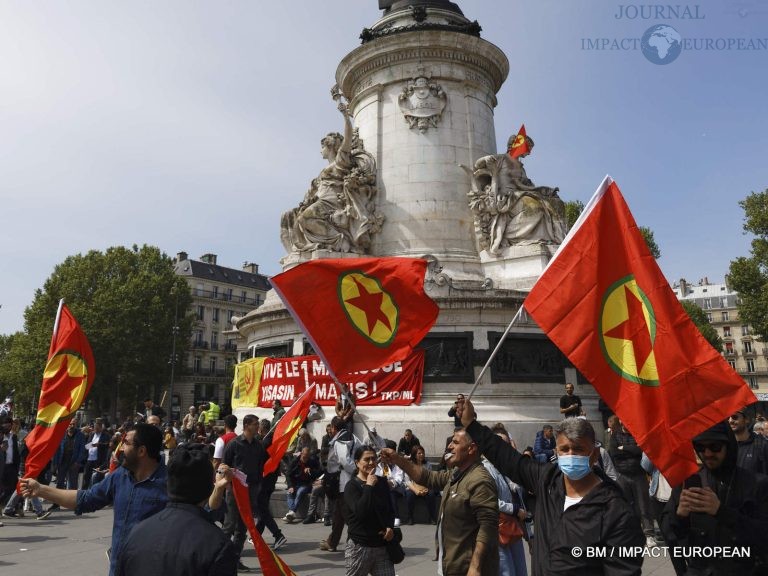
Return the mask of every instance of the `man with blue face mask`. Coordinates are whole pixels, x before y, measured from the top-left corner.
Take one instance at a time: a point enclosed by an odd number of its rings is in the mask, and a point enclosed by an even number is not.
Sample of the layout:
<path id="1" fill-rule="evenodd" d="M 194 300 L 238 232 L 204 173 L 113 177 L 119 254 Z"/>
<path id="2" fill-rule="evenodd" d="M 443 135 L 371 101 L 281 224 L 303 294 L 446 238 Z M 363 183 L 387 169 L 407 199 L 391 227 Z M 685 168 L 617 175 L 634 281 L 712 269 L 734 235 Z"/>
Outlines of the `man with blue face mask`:
<path id="1" fill-rule="evenodd" d="M 461 409 L 462 423 L 487 459 L 502 473 L 516 483 L 537 495 L 533 517 L 536 524 L 532 555 L 533 576 L 560 574 L 592 576 L 637 576 L 641 575 L 642 555 L 620 557 L 616 554 L 602 558 L 589 557 L 588 550 L 609 550 L 621 547 L 643 547 L 645 539 L 640 523 L 618 485 L 595 466 L 598 458 L 594 430 L 588 421 L 575 418 L 566 418 L 555 429 L 557 463 L 540 463 L 525 457 L 500 439 L 487 427 L 477 422 L 474 407 L 467 399 Z"/>

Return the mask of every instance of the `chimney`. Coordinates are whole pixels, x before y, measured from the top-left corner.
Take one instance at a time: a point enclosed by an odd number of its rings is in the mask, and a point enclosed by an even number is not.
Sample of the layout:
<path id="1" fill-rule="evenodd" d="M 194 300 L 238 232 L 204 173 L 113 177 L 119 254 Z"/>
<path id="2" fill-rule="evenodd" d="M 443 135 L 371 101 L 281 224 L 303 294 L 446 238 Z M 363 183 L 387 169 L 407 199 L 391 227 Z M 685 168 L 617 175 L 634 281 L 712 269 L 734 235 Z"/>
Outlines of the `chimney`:
<path id="1" fill-rule="evenodd" d="M 253 274 L 258 274 L 259 265 L 258 264 L 245 261 L 242 267 L 243 271 Z"/>
<path id="2" fill-rule="evenodd" d="M 206 254 L 205 254 L 200 257 L 201 261 L 207 264 L 212 265 L 216 265 L 217 261 L 217 254 L 208 253 Z"/>
<path id="3" fill-rule="evenodd" d="M 683 298 L 687 295 L 688 289 L 687 281 L 683 278 L 681 278 L 679 283 L 680 285 L 680 289 L 681 297 L 684 297 Z"/>
<path id="4" fill-rule="evenodd" d="M 176 262 L 180 262 L 188 259 L 188 255 L 185 251 L 180 251 L 179 253 L 178 251 L 176 258 Z"/>

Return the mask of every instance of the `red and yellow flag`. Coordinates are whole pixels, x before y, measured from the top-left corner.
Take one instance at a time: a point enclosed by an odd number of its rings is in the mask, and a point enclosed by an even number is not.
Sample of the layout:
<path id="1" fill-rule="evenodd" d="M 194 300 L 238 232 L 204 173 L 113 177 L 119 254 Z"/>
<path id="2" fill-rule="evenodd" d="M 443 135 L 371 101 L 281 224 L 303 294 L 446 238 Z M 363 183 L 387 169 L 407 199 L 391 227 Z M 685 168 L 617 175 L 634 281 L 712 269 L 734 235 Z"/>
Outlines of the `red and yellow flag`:
<path id="1" fill-rule="evenodd" d="M 272 278 L 271 283 L 331 373 L 337 376 L 360 370 L 374 369 L 405 358 L 428 332 L 436 320 L 439 310 L 437 306 L 424 292 L 424 279 L 427 263 L 420 259 L 390 257 L 382 258 L 319 259 L 304 263 Z"/>
<path id="2" fill-rule="evenodd" d="M 48 359 L 44 372 L 35 426 L 25 439 L 28 451 L 25 467 L 25 477 L 35 478 L 40 474 L 57 450 L 70 421 L 80 407 L 89 392 L 95 376 L 95 364 L 91 348 L 84 333 L 67 307 L 62 303 L 52 338 Z"/>
<path id="3" fill-rule="evenodd" d="M 313 384 L 299 397 L 280 419 L 276 425 L 273 432 L 272 441 L 267 450 L 269 457 L 264 465 L 263 473 L 264 477 L 275 471 L 288 448 L 298 434 L 308 414 L 310 405 L 315 397 L 316 384 Z"/>
<path id="4" fill-rule="evenodd" d="M 691 442 L 694 436 L 726 418 L 737 409 L 757 400 L 744 381 L 703 337 L 681 306 L 650 252 L 616 184 L 607 177 L 565 241 L 526 299 L 524 307 L 549 337 L 589 381 L 632 433 L 640 446 L 673 486 L 698 470 Z"/>
<path id="5" fill-rule="evenodd" d="M 296 576 L 295 572 L 286 564 L 274 550 L 270 549 L 263 539 L 255 524 L 247 485 L 244 474 L 236 469 L 231 485 L 239 513 L 253 541 L 263 576 Z"/>
<path id="6" fill-rule="evenodd" d="M 530 148 L 526 136 L 526 132 L 524 124 L 522 124 L 520 129 L 508 150 L 508 154 L 513 158 L 517 158 L 522 155 L 530 153 Z"/>

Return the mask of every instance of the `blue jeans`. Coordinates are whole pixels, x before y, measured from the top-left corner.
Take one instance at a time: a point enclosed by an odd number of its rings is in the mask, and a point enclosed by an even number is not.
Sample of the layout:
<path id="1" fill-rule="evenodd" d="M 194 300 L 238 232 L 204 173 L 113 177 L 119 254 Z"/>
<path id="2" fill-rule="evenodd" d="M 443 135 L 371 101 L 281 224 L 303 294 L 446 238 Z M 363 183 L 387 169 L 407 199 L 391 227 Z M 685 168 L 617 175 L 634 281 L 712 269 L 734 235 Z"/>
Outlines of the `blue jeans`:
<path id="1" fill-rule="evenodd" d="M 287 501 L 288 507 L 290 511 L 295 512 L 301 500 L 304 495 L 310 493 L 312 488 L 311 484 L 309 485 L 301 485 L 295 488 L 294 493 L 287 493 Z"/>

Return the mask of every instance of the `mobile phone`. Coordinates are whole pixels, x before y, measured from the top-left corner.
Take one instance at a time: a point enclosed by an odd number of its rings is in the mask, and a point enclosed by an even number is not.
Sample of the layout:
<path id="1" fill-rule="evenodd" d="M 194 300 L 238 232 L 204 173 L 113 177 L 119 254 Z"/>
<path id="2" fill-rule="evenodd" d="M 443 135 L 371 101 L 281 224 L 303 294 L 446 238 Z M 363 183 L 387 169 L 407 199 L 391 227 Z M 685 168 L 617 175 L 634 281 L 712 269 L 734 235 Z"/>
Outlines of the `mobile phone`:
<path id="1" fill-rule="evenodd" d="M 701 488 L 702 484 L 701 482 L 701 478 L 698 474 L 694 474 L 685 480 L 684 485 L 684 489 L 695 488 Z"/>

